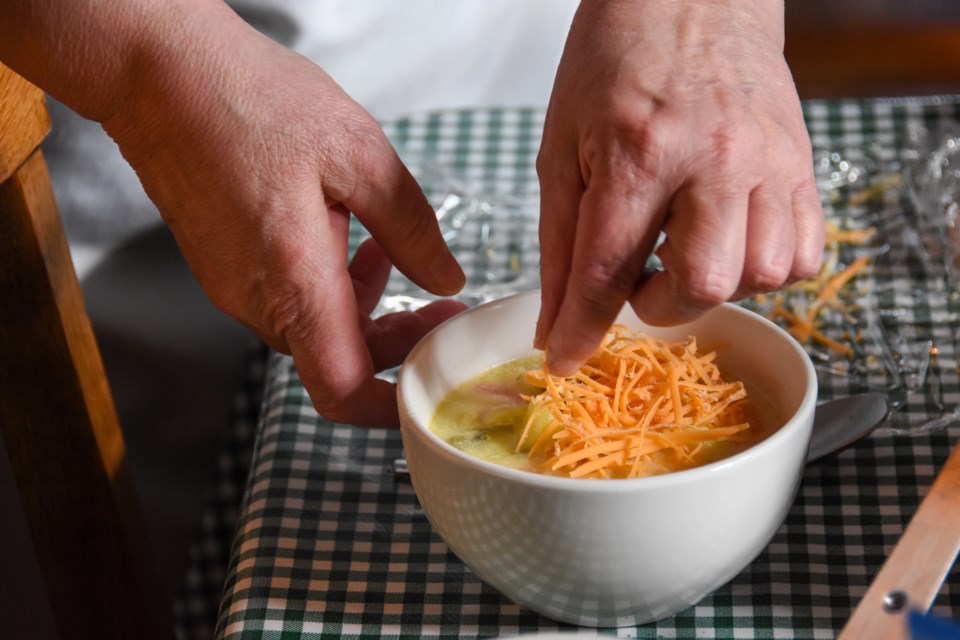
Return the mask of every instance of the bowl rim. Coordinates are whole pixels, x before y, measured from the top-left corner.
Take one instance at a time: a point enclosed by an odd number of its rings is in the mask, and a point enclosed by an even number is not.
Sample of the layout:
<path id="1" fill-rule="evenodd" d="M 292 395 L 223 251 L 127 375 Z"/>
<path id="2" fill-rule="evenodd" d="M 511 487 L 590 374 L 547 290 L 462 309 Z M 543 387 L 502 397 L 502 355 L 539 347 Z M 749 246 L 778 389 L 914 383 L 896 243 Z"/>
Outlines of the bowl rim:
<path id="1" fill-rule="evenodd" d="M 430 430 L 428 425 L 404 418 L 404 414 L 412 416 L 405 399 L 407 363 L 415 359 L 437 332 L 466 315 L 510 303 L 518 298 L 539 295 L 539 289 L 510 295 L 475 306 L 441 323 L 422 338 L 407 355 L 397 377 L 397 394 L 401 417 L 400 424 L 402 437 L 409 431 L 414 431 L 425 439 L 425 443 L 447 459 L 477 468 L 487 474 L 537 488 L 581 492 L 611 492 L 648 490 L 700 482 L 702 477 L 713 475 L 744 464 L 780 446 L 807 422 L 809 432 L 817 402 L 818 384 L 816 372 L 810 357 L 799 343 L 786 331 L 768 319 L 739 305 L 729 302 L 718 305 L 705 313 L 733 313 L 750 319 L 777 333 L 800 358 L 806 375 L 806 385 L 800 405 L 787 421 L 767 437 L 744 450 L 725 458 L 696 467 L 653 476 L 629 479 L 599 480 L 547 475 L 503 466 L 474 457 L 450 445 Z"/>

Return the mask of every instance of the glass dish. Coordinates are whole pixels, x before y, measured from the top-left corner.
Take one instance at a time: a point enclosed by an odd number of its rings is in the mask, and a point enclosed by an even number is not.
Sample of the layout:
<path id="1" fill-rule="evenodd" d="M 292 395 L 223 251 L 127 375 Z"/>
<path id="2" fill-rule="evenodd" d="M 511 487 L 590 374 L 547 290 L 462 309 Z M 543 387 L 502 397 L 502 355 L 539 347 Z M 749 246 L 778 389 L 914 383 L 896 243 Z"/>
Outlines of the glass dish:
<path id="1" fill-rule="evenodd" d="M 960 222 L 956 219 L 960 191 L 960 138 L 955 133 L 916 131 L 907 153 L 891 158 L 878 143 L 866 142 L 856 162 L 831 149 L 815 150 L 816 177 L 828 224 L 823 271 L 815 278 L 741 303 L 786 328 L 803 343 L 818 372 L 822 400 L 874 389 L 886 392 L 893 409 L 891 420 L 877 431 L 912 435 L 942 428 L 960 418 L 957 399 L 943 390 L 958 388 L 958 328 L 960 324 Z M 540 286 L 537 197 L 509 195 L 475 185 L 453 169 L 424 157 L 405 158 L 436 211 L 443 235 L 467 274 L 467 285 L 456 297 L 470 306 Z M 375 315 L 418 308 L 435 298 L 394 270 Z M 352 242 L 358 243 L 366 233 L 359 225 L 352 230 Z"/>

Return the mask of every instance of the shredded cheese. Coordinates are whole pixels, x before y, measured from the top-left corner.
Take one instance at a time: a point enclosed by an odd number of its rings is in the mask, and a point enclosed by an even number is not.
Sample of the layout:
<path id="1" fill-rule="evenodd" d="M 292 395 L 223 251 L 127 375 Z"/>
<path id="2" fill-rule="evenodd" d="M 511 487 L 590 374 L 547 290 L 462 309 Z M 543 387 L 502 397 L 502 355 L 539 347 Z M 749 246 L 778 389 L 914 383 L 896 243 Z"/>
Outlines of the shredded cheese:
<path id="1" fill-rule="evenodd" d="M 787 292 L 803 292 L 806 297 L 802 306 L 795 303 L 788 305 L 783 294 L 775 294 L 774 305 L 767 315 L 768 319 L 781 319 L 785 324 L 785 329 L 801 343 L 816 342 L 841 355 L 850 358 L 855 355 L 855 351 L 850 344 L 829 337 L 821 329 L 820 314 L 826 307 L 835 308 L 846 311 L 840 298 L 841 292 L 857 277 L 869 269 L 872 258 L 868 255 L 861 255 L 843 268 L 838 270 L 838 265 L 841 245 L 866 245 L 873 237 L 876 231 L 872 228 L 856 229 L 842 229 L 833 221 L 827 221 L 825 237 L 825 259 L 820 272 L 814 277 L 791 286 Z M 766 296 L 758 296 L 761 302 Z M 849 336 L 853 341 L 857 336 Z"/>
<path id="2" fill-rule="evenodd" d="M 749 426 L 744 383 L 724 380 L 715 362 L 715 352 L 700 354 L 693 336 L 683 343 L 658 340 L 615 323 L 589 361 L 571 377 L 552 376 L 545 368 L 527 372 L 526 381 L 543 390 L 539 395 L 525 396 L 532 406 L 515 451 L 527 451 L 532 467 L 541 472 L 577 478 L 633 478 L 662 472 L 665 456 L 671 456 L 690 467 L 708 443 L 734 439 Z M 549 412 L 548 424 L 544 425 L 544 412 Z"/>

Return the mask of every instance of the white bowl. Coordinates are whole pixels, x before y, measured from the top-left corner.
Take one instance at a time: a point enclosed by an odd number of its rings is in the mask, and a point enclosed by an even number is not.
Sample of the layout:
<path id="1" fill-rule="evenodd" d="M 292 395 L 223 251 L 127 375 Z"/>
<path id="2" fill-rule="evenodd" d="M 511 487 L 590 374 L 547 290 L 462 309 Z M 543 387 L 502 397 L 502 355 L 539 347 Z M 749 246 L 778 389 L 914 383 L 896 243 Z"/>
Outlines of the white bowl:
<path id="1" fill-rule="evenodd" d="M 493 366 L 531 352 L 540 292 L 529 292 L 479 306 L 449 320 L 423 339 L 410 353 L 400 371 L 398 391 L 403 442 L 413 486 L 431 524 L 453 552 L 482 579 L 513 600 L 549 618 L 583 626 L 630 626 L 664 618 L 692 605 L 734 577 L 763 550 L 788 513 L 802 474 L 817 397 L 815 370 L 803 350 L 789 335 L 762 317 L 733 305 L 723 305 L 689 324 L 668 328 L 647 327 L 626 307 L 617 321 L 659 337 L 679 340 L 695 334 L 700 344 L 726 342 L 735 356 L 735 374 L 756 387 L 781 410 L 785 423 L 765 440 L 732 457 L 694 469 L 633 480 L 583 480 L 548 476 L 502 467 L 468 456 L 436 437 L 427 427 L 437 404 L 454 387 Z"/>

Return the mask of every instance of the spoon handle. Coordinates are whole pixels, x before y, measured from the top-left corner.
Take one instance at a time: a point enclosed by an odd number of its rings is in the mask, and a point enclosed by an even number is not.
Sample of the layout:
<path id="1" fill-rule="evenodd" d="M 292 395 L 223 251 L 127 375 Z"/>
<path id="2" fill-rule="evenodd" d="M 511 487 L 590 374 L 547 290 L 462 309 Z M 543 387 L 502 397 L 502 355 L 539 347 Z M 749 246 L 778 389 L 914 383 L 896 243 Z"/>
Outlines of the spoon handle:
<path id="1" fill-rule="evenodd" d="M 907 627 L 907 612 L 912 611 L 927 612 L 960 550 L 960 444 L 957 444 L 893 550 L 852 615 L 840 636 L 840 640 L 893 640 L 909 638 Z"/>

